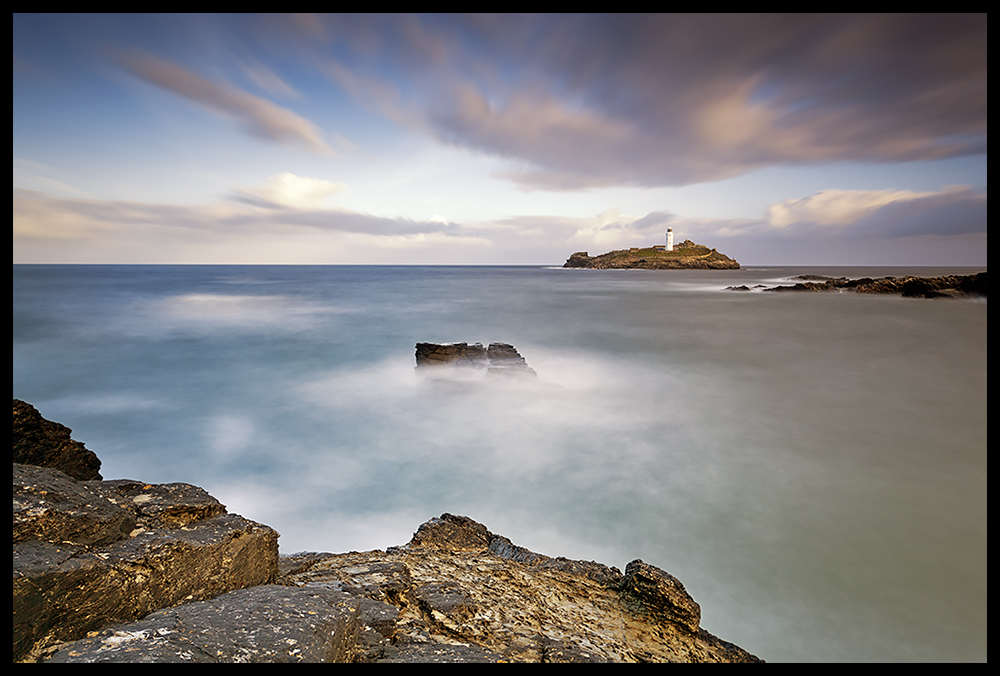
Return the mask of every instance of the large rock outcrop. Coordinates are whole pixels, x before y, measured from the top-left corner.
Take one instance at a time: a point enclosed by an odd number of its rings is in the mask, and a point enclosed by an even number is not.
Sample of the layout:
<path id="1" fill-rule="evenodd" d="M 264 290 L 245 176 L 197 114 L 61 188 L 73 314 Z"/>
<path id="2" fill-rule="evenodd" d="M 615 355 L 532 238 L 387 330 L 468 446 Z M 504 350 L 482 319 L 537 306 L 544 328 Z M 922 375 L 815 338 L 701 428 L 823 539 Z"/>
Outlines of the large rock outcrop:
<path id="1" fill-rule="evenodd" d="M 14 661 L 66 662 L 507 662 L 759 661 L 754 656 L 700 628 L 701 609 L 674 576 L 636 559 L 622 571 L 598 563 L 545 556 L 516 545 L 468 517 L 445 514 L 420 526 L 407 545 L 360 553 L 306 553 L 277 558 L 277 532 L 233 514 L 202 489 L 186 484 L 153 485 L 131 480 L 78 481 L 55 469 L 14 463 Z"/>
<path id="2" fill-rule="evenodd" d="M 283 557 L 281 584 L 232 592 L 216 599 L 157 612 L 136 623 L 109 628 L 62 647 L 50 659 L 57 662 L 234 661 L 265 662 L 320 661 L 384 662 L 755 662 L 758 658 L 700 628 L 700 608 L 677 579 L 639 559 L 627 565 L 625 573 L 598 563 L 547 557 L 517 546 L 468 517 L 445 514 L 422 525 L 407 545 L 381 550 L 343 554 L 309 553 Z"/>
<path id="3" fill-rule="evenodd" d="M 420 661 L 427 653 L 461 645 L 478 650 L 478 660 L 519 662 L 690 662 L 758 661 L 754 656 L 700 628 L 700 609 L 678 580 L 661 570 L 637 560 L 628 565 L 625 572 L 598 563 L 550 557 L 524 549 L 467 517 L 445 514 L 422 525 L 407 545 L 382 551 L 342 554 L 306 555 L 301 566 L 284 577 L 291 584 L 340 589 L 381 605 L 380 627 L 373 639 L 359 645 L 359 661 Z"/>
<path id="4" fill-rule="evenodd" d="M 277 574 L 277 532 L 232 513 L 201 488 L 182 483 L 154 485 L 132 480 L 77 480 L 56 468 L 14 462 L 13 471 L 13 660 L 39 660 L 52 645 L 75 639 L 113 623 L 136 620 L 156 610 L 185 602 L 211 598 L 232 590 L 272 582 Z M 34 427 L 67 429 L 42 418 L 31 406 L 14 400 L 15 431 L 27 408 L 41 419 Z M 15 433 L 15 458 L 40 457 L 23 448 L 26 436 Z M 72 442 L 65 446 L 90 455 L 81 443 Z M 43 445 L 50 438 L 41 434 Z M 80 465 L 70 458 L 70 466 Z"/>
<path id="5" fill-rule="evenodd" d="M 613 251 L 592 257 L 586 252 L 574 252 L 564 264 L 563 268 L 621 269 L 739 269 L 740 265 L 737 261 L 709 247 L 686 240 L 668 252 L 663 247 L 633 248 Z"/>

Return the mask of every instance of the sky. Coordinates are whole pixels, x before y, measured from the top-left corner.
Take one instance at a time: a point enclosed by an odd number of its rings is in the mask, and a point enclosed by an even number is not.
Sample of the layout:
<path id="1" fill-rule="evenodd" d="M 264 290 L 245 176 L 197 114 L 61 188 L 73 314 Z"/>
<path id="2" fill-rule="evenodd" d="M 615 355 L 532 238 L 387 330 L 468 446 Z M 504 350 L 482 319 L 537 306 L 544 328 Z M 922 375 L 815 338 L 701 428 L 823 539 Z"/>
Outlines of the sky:
<path id="1" fill-rule="evenodd" d="M 664 243 L 666 229 L 751 265 L 986 265 L 986 15 L 182 15 L 41 15 L 13 16 L 13 263 L 560 265 L 572 254 Z"/>

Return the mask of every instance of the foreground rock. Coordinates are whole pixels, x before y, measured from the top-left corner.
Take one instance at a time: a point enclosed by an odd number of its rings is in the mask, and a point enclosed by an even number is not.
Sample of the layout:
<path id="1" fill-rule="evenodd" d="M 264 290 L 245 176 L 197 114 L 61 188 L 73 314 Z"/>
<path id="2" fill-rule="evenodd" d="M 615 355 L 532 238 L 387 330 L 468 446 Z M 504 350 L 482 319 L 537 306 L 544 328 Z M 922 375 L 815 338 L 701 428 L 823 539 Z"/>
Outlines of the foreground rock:
<path id="1" fill-rule="evenodd" d="M 60 663 L 125 662 L 223 663 L 244 662 L 349 662 L 361 628 L 358 600 L 346 593 L 320 588 L 299 589 L 276 585 L 264 585 L 227 593 L 211 600 L 186 604 L 152 613 L 138 622 L 97 632 L 85 639 L 61 646 L 47 661 Z"/>
<path id="2" fill-rule="evenodd" d="M 479 370 L 491 376 L 502 375 L 536 375 L 535 371 L 527 365 L 525 360 L 511 344 L 494 342 L 485 347 L 480 343 L 469 344 L 461 342 L 440 344 L 432 343 L 416 343 L 416 364 L 418 369 L 441 367 L 455 367 Z"/>
<path id="3" fill-rule="evenodd" d="M 800 280 L 793 284 L 768 287 L 762 285 L 752 288 L 745 286 L 729 287 L 725 290 L 738 291 L 748 291 L 757 290 L 777 292 L 839 292 L 843 291 L 859 293 L 899 294 L 905 297 L 936 298 L 952 298 L 987 297 L 987 271 L 972 275 L 949 275 L 934 277 L 905 276 L 900 278 L 891 277 L 850 279 L 846 277 L 833 278 L 815 275 L 803 275 L 793 279 Z"/>
<path id="4" fill-rule="evenodd" d="M 234 514 L 228 514 L 224 506 L 200 488 L 186 484 L 153 485 L 131 480 L 79 481 L 55 468 L 13 463 L 13 659 L 35 661 L 60 642 L 77 639 L 110 624 L 138 619 L 156 610 L 181 603 L 211 598 L 228 591 L 272 582 L 277 574 L 277 532 Z M 28 405 L 14 400 L 15 457 L 36 457 L 18 453 L 18 419 Z M 78 444 L 74 447 L 82 454 L 91 453 Z"/>
<path id="5" fill-rule="evenodd" d="M 645 661 L 722 662 L 759 661 L 756 657 L 700 628 L 701 609 L 675 577 L 637 559 L 624 572 L 598 563 L 549 557 L 520 547 L 469 518 L 445 514 L 422 525 L 407 545 L 362 553 L 309 553 L 277 558 L 277 532 L 233 514 L 202 489 L 186 484 L 155 485 L 129 480 L 77 481 L 57 469 L 14 463 L 13 590 L 14 661 L 89 662 L 621 662 Z"/>
<path id="6" fill-rule="evenodd" d="M 737 261 L 706 246 L 686 240 L 671 251 L 665 251 L 662 247 L 642 248 L 632 248 L 625 250 L 618 250 L 592 257 L 585 252 L 573 253 L 563 267 L 568 268 L 613 269 L 739 269 L 740 265 Z"/>
<path id="7" fill-rule="evenodd" d="M 359 644 L 358 661 L 422 661 L 428 653 L 463 647 L 474 652 L 475 660 L 523 662 L 712 662 L 759 661 L 754 656 L 700 628 L 700 609 L 678 580 L 661 570 L 637 560 L 627 566 L 625 573 L 598 563 L 547 557 L 517 546 L 469 518 L 445 514 L 422 525 L 407 545 L 383 551 L 342 554 L 303 555 L 301 568 L 290 571 L 285 580 L 295 585 L 341 589 L 377 605 L 378 614 L 367 641 Z"/>
<path id="8" fill-rule="evenodd" d="M 758 658 L 700 628 L 700 608 L 677 579 L 638 559 L 627 566 L 625 573 L 598 563 L 546 557 L 517 546 L 469 518 L 445 514 L 422 525 L 406 546 L 361 553 L 296 555 L 282 558 L 282 586 L 259 587 L 155 613 L 137 623 L 115 627 L 62 647 L 50 660 L 59 662 L 228 661 L 270 662 L 311 661 L 393 662 L 756 662 Z"/>

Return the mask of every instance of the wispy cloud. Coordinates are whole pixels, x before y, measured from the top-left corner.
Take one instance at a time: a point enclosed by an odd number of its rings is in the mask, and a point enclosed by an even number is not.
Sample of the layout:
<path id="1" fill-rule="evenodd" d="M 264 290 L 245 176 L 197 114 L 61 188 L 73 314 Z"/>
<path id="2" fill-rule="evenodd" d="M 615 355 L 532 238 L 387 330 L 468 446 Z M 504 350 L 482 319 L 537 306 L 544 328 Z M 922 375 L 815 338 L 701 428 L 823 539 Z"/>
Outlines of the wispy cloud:
<path id="1" fill-rule="evenodd" d="M 132 51 L 118 56 L 117 60 L 120 65 L 134 75 L 149 83 L 194 102 L 215 113 L 239 122 L 248 133 L 256 137 L 309 152 L 327 155 L 333 154 L 332 150 L 322 138 L 318 126 L 289 110 L 232 86 L 212 82 L 168 61 L 141 51 Z"/>
<path id="2" fill-rule="evenodd" d="M 765 221 L 771 231 L 799 231 L 800 235 L 829 235 L 834 232 L 845 231 L 852 236 L 902 236 L 922 234 L 955 235 L 987 232 L 987 193 L 956 185 L 940 191 L 846 190 L 825 190 L 801 199 L 789 199 L 768 208 Z"/>
<path id="3" fill-rule="evenodd" d="M 248 202 L 235 200 L 199 205 L 176 205 L 106 200 L 60 198 L 33 191 L 13 189 L 13 233 L 15 262 L 34 262 L 38 251 L 50 251 L 56 262 L 123 262 L 131 259 L 147 262 L 298 262 L 357 263 L 377 261 L 378 250 L 420 251 L 489 246 L 481 230 L 469 229 L 443 219 L 418 220 L 400 217 L 395 218 L 331 208 L 300 208 L 268 201 Z M 358 256 L 376 256 L 373 260 Z"/>

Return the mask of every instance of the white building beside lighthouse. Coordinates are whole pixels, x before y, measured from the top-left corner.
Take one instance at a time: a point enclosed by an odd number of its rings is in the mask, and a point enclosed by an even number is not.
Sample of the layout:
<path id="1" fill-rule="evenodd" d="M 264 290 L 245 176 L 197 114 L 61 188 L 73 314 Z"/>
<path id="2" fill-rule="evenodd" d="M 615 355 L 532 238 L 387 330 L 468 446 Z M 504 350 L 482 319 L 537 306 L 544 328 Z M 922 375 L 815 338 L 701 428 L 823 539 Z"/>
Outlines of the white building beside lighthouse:
<path id="1" fill-rule="evenodd" d="M 666 251 L 671 252 L 673 249 L 673 233 L 672 228 L 668 227 L 666 235 Z"/>

